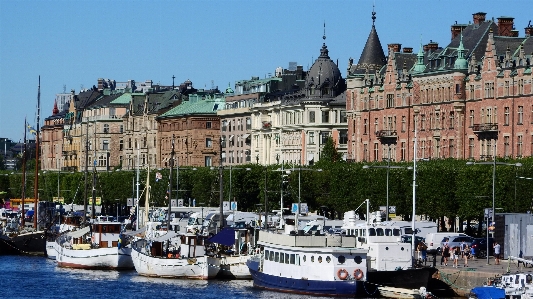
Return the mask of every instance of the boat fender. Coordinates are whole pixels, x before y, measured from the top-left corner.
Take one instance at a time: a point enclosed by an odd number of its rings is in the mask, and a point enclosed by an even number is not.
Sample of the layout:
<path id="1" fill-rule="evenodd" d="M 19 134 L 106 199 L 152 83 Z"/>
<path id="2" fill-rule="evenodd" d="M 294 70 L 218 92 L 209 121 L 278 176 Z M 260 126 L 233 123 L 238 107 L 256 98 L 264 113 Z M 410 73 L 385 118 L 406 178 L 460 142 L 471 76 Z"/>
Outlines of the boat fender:
<path id="1" fill-rule="evenodd" d="M 337 275 L 340 280 L 345 280 L 347 279 L 349 274 L 347 270 L 343 268 L 342 268 L 338 270 Z"/>
<path id="2" fill-rule="evenodd" d="M 355 279 L 358 280 L 362 279 L 364 275 L 363 271 L 360 269 L 356 269 L 353 274 Z"/>

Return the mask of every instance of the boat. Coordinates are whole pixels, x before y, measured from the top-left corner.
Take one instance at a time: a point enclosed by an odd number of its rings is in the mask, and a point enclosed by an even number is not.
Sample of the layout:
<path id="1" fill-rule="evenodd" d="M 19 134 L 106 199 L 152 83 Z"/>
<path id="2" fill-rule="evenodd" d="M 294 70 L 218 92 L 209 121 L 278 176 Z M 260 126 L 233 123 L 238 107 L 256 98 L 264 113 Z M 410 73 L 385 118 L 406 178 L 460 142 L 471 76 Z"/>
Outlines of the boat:
<path id="1" fill-rule="evenodd" d="M 150 237 L 139 239 L 131 244 L 132 248 L 131 255 L 134 267 L 138 274 L 142 276 L 166 278 L 176 278 L 197 279 L 201 280 L 212 279 L 216 277 L 220 269 L 219 259 L 207 255 L 207 251 L 205 247 L 205 237 L 190 233 L 181 234 L 171 231 L 167 231 L 166 233 L 157 237 L 150 238 Z"/>
<path id="2" fill-rule="evenodd" d="M 525 299 L 533 299 L 533 271 L 520 271 L 522 272 L 504 274 L 488 281 L 486 285 L 473 288 L 470 293 L 469 298 L 484 299 L 490 298 L 495 299 L 501 298 L 502 299 L 508 298 Z M 509 261 L 514 260 L 526 264 L 533 265 L 533 261 L 517 257 L 509 256 Z"/>
<path id="3" fill-rule="evenodd" d="M 354 236 L 329 235 L 321 234 L 307 235 L 296 233 L 293 225 L 285 224 L 285 231 L 271 230 L 258 230 L 258 249 L 246 263 L 252 276 L 254 287 L 275 291 L 308 295 L 319 296 L 359 297 L 364 298 L 375 296 L 378 291 L 375 285 L 367 283 L 367 249 L 355 248 L 355 240 Z"/>
<path id="4" fill-rule="evenodd" d="M 210 248 L 215 251 L 212 257 L 218 260 L 216 264 L 220 265 L 220 271 L 218 271 L 217 278 L 222 279 L 245 279 L 247 280 L 252 278 L 247 265 L 247 261 L 253 252 L 253 229 L 242 225 L 236 225 L 234 226 L 225 228 L 215 235 L 207 240 L 208 242 L 212 242 L 214 246 L 208 247 L 208 253 Z"/>
<path id="5" fill-rule="evenodd" d="M 73 231 L 79 228 L 81 223 L 82 217 L 79 213 L 70 213 L 61 217 L 62 221 L 55 226 L 54 228 L 50 229 L 51 233 L 47 236 L 46 243 L 46 254 L 49 259 L 55 260 L 57 252 L 55 248 L 55 245 L 57 237 L 67 232 Z"/>
<path id="6" fill-rule="evenodd" d="M 355 247 L 360 248 L 368 249 L 368 268 L 367 281 L 380 286 L 408 289 L 414 289 L 418 290 L 422 287 L 427 288 L 430 279 L 437 270 L 432 267 L 413 267 L 413 252 L 410 243 L 405 243 L 401 241 L 401 228 L 392 222 L 381 222 L 381 212 L 377 211 L 372 213 L 367 212 L 367 220 L 363 222 L 354 220 L 355 211 L 350 211 L 345 213 L 344 218 L 345 223 L 342 227 L 342 233 L 348 236 L 353 236 L 356 241 Z M 367 199 L 367 211 L 369 203 Z"/>
<path id="7" fill-rule="evenodd" d="M 58 237 L 54 245 L 56 252 L 56 259 L 58 267 L 84 269 L 102 269 L 125 270 L 134 268 L 131 254 L 132 250 L 128 243 L 129 238 L 121 232 L 121 223 L 102 220 L 96 218 L 90 225 L 77 230 L 65 233 Z"/>
<path id="8" fill-rule="evenodd" d="M 404 299 L 420 299 L 435 298 L 432 293 L 428 292 L 425 287 L 420 287 L 419 289 L 415 289 L 397 288 L 393 287 L 380 286 L 378 289 L 381 296 L 385 298 Z"/>

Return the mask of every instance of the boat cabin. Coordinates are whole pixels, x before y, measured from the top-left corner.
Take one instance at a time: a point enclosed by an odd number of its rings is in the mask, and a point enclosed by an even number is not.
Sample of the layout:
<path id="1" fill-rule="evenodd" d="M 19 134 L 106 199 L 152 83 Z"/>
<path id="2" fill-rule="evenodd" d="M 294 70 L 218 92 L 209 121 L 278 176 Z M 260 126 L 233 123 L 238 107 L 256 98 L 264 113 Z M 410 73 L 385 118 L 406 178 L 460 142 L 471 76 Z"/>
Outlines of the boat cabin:
<path id="1" fill-rule="evenodd" d="M 121 223 L 113 222 L 98 222 L 92 224 L 92 232 L 91 239 L 92 243 L 96 243 L 101 248 L 114 247 L 118 247 L 119 239 L 122 227 L 121 228 Z"/>

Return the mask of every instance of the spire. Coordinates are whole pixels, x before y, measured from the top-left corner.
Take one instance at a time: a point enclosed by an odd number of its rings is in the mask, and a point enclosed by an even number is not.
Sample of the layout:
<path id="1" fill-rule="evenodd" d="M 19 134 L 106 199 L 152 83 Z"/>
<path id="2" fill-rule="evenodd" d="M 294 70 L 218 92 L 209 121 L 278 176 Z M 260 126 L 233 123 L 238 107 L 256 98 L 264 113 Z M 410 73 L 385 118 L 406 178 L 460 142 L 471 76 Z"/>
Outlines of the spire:
<path id="1" fill-rule="evenodd" d="M 54 103 L 53 114 L 54 115 L 58 114 L 59 112 L 59 110 L 57 106 L 57 98 Z"/>
<path id="2" fill-rule="evenodd" d="M 419 51 L 417 55 L 417 62 L 414 67 L 414 72 L 417 73 L 421 73 L 425 71 L 424 56 L 422 43 L 421 42 Z"/>
<path id="3" fill-rule="evenodd" d="M 329 59 L 330 58 L 328 54 L 329 54 L 329 50 L 328 50 L 326 45 L 325 42 L 326 38 L 325 29 L 325 20 L 324 22 L 324 30 L 323 37 L 322 37 L 324 41 L 323 45 L 320 51 L 321 54 L 320 54 L 319 58 L 325 58 Z"/>
<path id="4" fill-rule="evenodd" d="M 386 57 L 382 47 L 375 27 L 376 13 L 373 8 L 372 17 L 372 26 L 371 31 L 367 40 L 364 48 L 359 60 L 352 73 L 356 73 L 360 74 L 364 73 L 366 68 L 368 67 L 373 70 L 381 68 L 386 62 Z"/>
<path id="5" fill-rule="evenodd" d="M 372 27 L 375 27 L 376 14 L 375 9 L 375 4 L 373 4 L 372 19 L 372 23 L 373 21 Z"/>
<path id="6" fill-rule="evenodd" d="M 468 61 L 465 59 L 464 54 L 465 49 L 464 48 L 462 41 L 462 38 L 463 36 L 461 32 L 459 48 L 457 50 L 458 54 L 458 58 L 456 60 L 454 64 L 454 69 L 468 69 Z"/>

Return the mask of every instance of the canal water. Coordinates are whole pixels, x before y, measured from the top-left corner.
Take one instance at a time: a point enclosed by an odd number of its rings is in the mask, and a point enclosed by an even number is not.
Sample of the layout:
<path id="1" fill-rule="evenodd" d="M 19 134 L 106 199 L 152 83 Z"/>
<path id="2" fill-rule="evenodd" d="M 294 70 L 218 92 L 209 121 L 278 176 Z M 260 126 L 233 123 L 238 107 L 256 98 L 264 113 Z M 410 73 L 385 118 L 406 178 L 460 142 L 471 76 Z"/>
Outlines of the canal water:
<path id="1" fill-rule="evenodd" d="M 140 276 L 134 271 L 113 271 L 68 269 L 56 267 L 56 262 L 42 257 L 18 256 L 0 256 L 0 282 L 2 286 L 0 290 L 0 298 L 87 298 L 126 299 L 135 298 L 168 299 L 180 298 L 189 299 L 232 299 L 236 298 L 295 299 L 309 298 L 308 296 L 296 295 L 267 291 L 254 288 L 251 280 L 240 280 L 228 281 L 214 280 L 206 281 L 150 278 Z"/>

